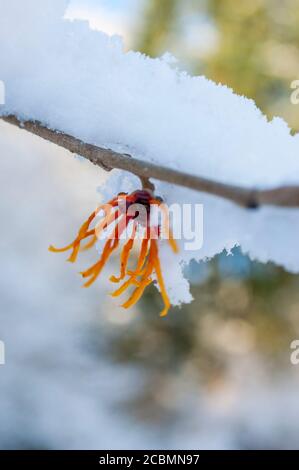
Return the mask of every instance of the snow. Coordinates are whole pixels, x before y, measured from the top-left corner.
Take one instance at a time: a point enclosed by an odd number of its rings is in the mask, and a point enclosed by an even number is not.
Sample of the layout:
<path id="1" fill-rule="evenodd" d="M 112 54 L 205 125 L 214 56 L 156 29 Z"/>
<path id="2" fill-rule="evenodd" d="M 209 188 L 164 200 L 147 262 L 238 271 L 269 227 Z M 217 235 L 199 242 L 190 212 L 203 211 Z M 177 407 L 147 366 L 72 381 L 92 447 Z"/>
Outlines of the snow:
<path id="1" fill-rule="evenodd" d="M 16 0 L 0 0 L 0 78 L 5 83 L 6 104 L 0 108 L 1 114 L 14 113 L 23 118 L 38 119 L 50 127 L 70 133 L 90 143 L 122 150 L 145 161 L 151 161 L 194 174 L 249 187 L 270 187 L 282 184 L 299 184 L 299 136 L 291 136 L 288 125 L 279 117 L 269 122 L 251 100 L 238 96 L 225 86 L 218 85 L 202 77 L 192 77 L 178 69 L 171 56 L 153 59 L 134 51 L 124 52 L 121 38 L 91 30 L 85 21 L 70 21 L 63 18 L 69 3 L 65 0 L 29 0 L 24 4 Z M 295 209 L 264 208 L 254 212 L 246 211 L 218 198 L 176 187 L 156 181 L 157 192 L 168 203 L 204 203 L 204 244 L 200 250 L 186 251 L 182 249 L 178 256 L 171 255 L 167 247 L 162 249 L 164 271 L 172 302 L 178 304 L 191 301 L 188 282 L 182 278 L 181 269 L 192 259 L 201 260 L 209 258 L 225 249 L 229 250 L 237 244 L 253 258 L 265 262 L 272 261 L 293 272 L 299 272 L 299 252 L 297 245 L 299 222 L 299 211 Z M 111 174 L 106 185 L 112 193 L 136 188 L 136 179 L 117 170 Z"/>

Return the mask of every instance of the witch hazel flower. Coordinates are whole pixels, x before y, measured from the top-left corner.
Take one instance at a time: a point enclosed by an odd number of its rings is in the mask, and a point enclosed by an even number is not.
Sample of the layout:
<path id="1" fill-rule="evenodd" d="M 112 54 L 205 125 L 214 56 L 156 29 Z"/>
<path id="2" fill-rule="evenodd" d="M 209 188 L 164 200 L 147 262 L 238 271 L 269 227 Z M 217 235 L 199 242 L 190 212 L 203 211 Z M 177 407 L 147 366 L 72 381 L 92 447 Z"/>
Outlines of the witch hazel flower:
<path id="1" fill-rule="evenodd" d="M 107 203 L 98 207 L 81 226 L 75 239 L 69 244 L 63 248 L 49 247 L 50 252 L 60 253 L 70 251 L 68 261 L 74 263 L 77 259 L 80 252 L 92 248 L 100 238 L 104 238 L 105 242 L 103 250 L 99 260 L 88 269 L 80 273 L 85 280 L 84 287 L 89 287 L 97 280 L 109 258 L 118 248 L 123 241 L 120 257 L 120 272 L 118 276 L 111 276 L 110 281 L 115 284 L 123 283 L 110 295 L 117 297 L 126 292 L 129 287 L 134 286 L 134 290 L 126 302 L 122 304 L 123 308 L 127 309 L 135 305 L 142 296 L 147 286 L 156 280 L 164 303 L 164 307 L 160 315 L 166 316 L 171 305 L 165 286 L 159 255 L 159 243 L 166 238 L 174 254 L 178 252 L 177 244 L 170 229 L 169 214 L 167 207 L 160 198 L 155 197 L 152 191 L 148 189 L 141 189 L 130 194 L 120 193 Z M 134 244 L 140 240 L 140 249 L 136 267 L 132 270 L 128 269 L 129 260 Z M 157 208 L 161 218 L 157 218 Z"/>

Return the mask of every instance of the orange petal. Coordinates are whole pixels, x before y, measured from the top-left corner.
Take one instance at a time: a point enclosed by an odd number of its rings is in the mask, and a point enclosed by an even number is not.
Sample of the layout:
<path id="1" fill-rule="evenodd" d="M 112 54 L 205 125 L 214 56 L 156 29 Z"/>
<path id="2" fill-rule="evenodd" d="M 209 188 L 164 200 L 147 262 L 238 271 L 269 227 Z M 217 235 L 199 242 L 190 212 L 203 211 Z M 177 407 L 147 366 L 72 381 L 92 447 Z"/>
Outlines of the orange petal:
<path id="1" fill-rule="evenodd" d="M 86 251 L 93 247 L 96 243 L 98 239 L 96 235 L 94 235 L 91 240 L 82 247 L 81 246 L 80 251 Z"/>
<path id="2" fill-rule="evenodd" d="M 56 253 L 60 253 L 65 252 L 69 250 L 73 247 L 73 243 L 75 242 L 72 242 L 72 243 L 68 245 L 65 247 L 61 248 L 57 248 L 51 245 L 48 247 L 50 248 L 48 248 L 50 252 Z"/>
<path id="3" fill-rule="evenodd" d="M 111 213 L 111 209 L 110 212 L 101 220 L 100 220 L 95 229 L 95 231 L 97 238 L 100 238 L 101 233 L 113 222 L 118 220 L 120 213 L 121 212 L 119 210 L 115 210 L 117 211 Z"/>
<path id="4" fill-rule="evenodd" d="M 108 244 L 107 248 L 108 240 L 107 242 L 102 255 L 99 261 L 94 265 L 86 271 L 83 273 L 81 273 L 84 278 L 89 277 L 91 278 L 84 284 L 84 287 L 89 287 L 93 284 L 100 274 L 106 263 L 110 255 L 111 255 L 112 249 Z"/>
<path id="5" fill-rule="evenodd" d="M 123 308 L 127 309 L 135 305 L 139 300 L 143 294 L 145 289 L 152 281 L 149 279 L 145 279 L 141 281 L 139 285 L 134 291 L 128 300 L 123 304 L 122 305 Z M 153 268 L 154 267 L 151 267 L 151 271 Z"/>
<path id="6" fill-rule="evenodd" d="M 49 247 L 49 251 L 56 253 L 59 253 L 67 251 L 74 247 L 75 242 L 72 242 L 72 243 L 65 247 L 61 248 L 57 248 L 51 245 Z M 87 232 L 84 236 L 82 236 L 81 240 L 82 240 L 94 234 L 94 231 L 95 230 Z"/>
<path id="7" fill-rule="evenodd" d="M 99 212 L 106 207 L 110 206 L 114 207 L 117 203 L 117 198 L 111 199 L 111 201 L 104 205 L 99 206 L 88 218 L 81 226 L 78 232 L 78 234 L 74 241 L 65 247 L 61 248 L 56 248 L 51 245 L 49 248 L 49 251 L 57 253 L 64 252 L 69 250 L 73 247 L 73 252 L 69 258 L 69 261 L 73 262 L 76 260 L 78 253 L 80 249 L 80 242 L 85 236 L 88 230 L 91 223 Z M 79 249 L 78 247 L 79 244 Z"/>
<path id="8" fill-rule="evenodd" d="M 132 250 L 136 233 L 137 225 L 138 224 L 134 223 L 133 226 L 132 232 L 128 241 L 124 246 L 121 255 L 121 268 L 120 275 L 119 277 L 113 276 L 110 277 L 110 281 L 116 283 L 120 282 L 121 280 L 125 278 L 127 266 L 131 250 Z"/>
<path id="9" fill-rule="evenodd" d="M 178 246 L 173 236 L 173 232 L 170 228 L 170 223 L 169 210 L 166 204 L 162 203 L 160 203 L 159 207 L 162 213 L 163 218 L 162 223 L 162 231 L 165 235 L 168 241 L 170 246 L 175 254 L 179 252 Z"/>
<path id="10" fill-rule="evenodd" d="M 132 276 L 137 276 L 145 274 L 143 270 L 146 259 L 146 257 L 148 253 L 148 244 L 149 242 L 150 230 L 148 229 L 147 228 L 145 236 L 142 241 L 141 248 L 137 264 L 135 271 L 128 271 L 128 273 Z"/>
<path id="11" fill-rule="evenodd" d="M 176 241 L 173 237 L 173 234 L 170 228 L 169 230 L 169 237 L 168 242 L 170 246 L 175 254 L 179 253 L 179 248 Z"/>
<path id="12" fill-rule="evenodd" d="M 131 307 L 136 304 L 141 297 L 145 289 L 151 282 L 150 277 L 154 268 L 153 261 L 153 257 L 154 253 L 153 248 L 153 241 L 152 239 L 151 244 L 150 251 L 148 260 L 144 275 L 139 285 L 134 291 L 130 297 L 122 306 L 122 307 L 126 309 Z"/>
<path id="13" fill-rule="evenodd" d="M 135 279 L 137 278 L 131 277 L 126 282 L 122 284 L 122 286 L 112 293 L 111 294 L 112 297 L 117 297 L 121 295 L 123 293 L 132 285 L 140 286 L 140 282 Z"/>
<path id="14" fill-rule="evenodd" d="M 74 241 L 70 244 L 60 249 L 50 246 L 49 249 L 52 252 L 58 253 L 67 251 L 73 248 L 73 250 L 68 260 L 68 261 L 72 262 L 76 261 L 80 247 L 80 243 L 81 241 L 85 236 L 92 221 L 96 216 L 97 211 L 94 211 L 89 217 L 82 225 L 79 230 L 78 235 Z"/>
<path id="15" fill-rule="evenodd" d="M 161 293 L 162 298 L 164 302 L 164 308 L 162 312 L 160 314 L 161 318 L 167 315 L 168 311 L 171 306 L 165 286 L 164 281 L 162 274 L 159 257 L 158 250 L 158 246 L 156 240 L 153 240 L 154 248 L 154 265 L 157 278 Z"/>
<path id="16" fill-rule="evenodd" d="M 90 246 L 94 245 L 99 237 L 100 232 L 118 218 L 118 211 L 111 213 L 111 206 L 109 203 L 109 213 L 107 217 L 105 216 L 98 226 L 94 229 L 94 233 L 96 234 L 95 238 L 90 242 Z M 80 231 L 76 241 L 74 242 L 74 246 L 73 251 L 70 256 L 68 260 L 72 263 L 76 262 L 80 249 L 80 245 L 82 240 L 86 235 L 86 228 L 88 224 L 88 229 L 90 224 L 86 223 L 86 225 L 80 229 Z M 97 212 L 105 207 L 101 206 Z M 87 220 L 93 220 L 92 216 Z M 95 214 L 93 218 L 97 215 Z"/>
<path id="17" fill-rule="evenodd" d="M 119 237 L 123 231 L 126 227 L 126 225 L 122 226 L 121 231 L 119 231 L 119 227 L 122 223 L 122 218 L 114 229 L 114 232 L 118 237 L 113 239 L 109 238 L 106 243 L 101 257 L 99 261 L 94 265 L 90 268 L 81 274 L 84 278 L 92 276 L 84 285 L 84 287 L 88 287 L 93 284 L 101 272 L 112 252 L 118 247 L 119 243 Z"/>

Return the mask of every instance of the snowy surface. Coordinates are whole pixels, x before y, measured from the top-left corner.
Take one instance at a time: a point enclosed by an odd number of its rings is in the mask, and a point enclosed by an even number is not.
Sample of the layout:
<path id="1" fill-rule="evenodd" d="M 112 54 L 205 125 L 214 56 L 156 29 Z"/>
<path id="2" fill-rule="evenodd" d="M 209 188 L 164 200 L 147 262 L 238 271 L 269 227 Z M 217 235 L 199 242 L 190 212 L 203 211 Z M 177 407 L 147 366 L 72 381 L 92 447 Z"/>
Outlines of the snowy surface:
<path id="1" fill-rule="evenodd" d="M 203 77 L 191 77 L 177 69 L 171 56 L 153 60 L 136 52 L 124 52 L 121 39 L 91 30 L 87 22 L 62 19 L 69 3 L 65 0 L 27 0 L 26 5 L 16 0 L 0 0 L 0 78 L 5 82 L 7 102 L 1 109 L 2 113 L 14 113 L 21 117 L 38 119 L 52 128 L 68 132 L 90 143 L 121 149 L 139 158 L 222 181 L 247 186 L 269 187 L 287 183 L 299 184 L 299 136 L 292 137 L 286 123 L 278 118 L 269 123 L 252 101 L 236 95 L 226 87 L 215 84 Z M 266 208 L 253 213 L 238 208 L 226 201 L 157 182 L 157 192 L 170 204 L 176 202 L 199 202 L 204 204 L 204 246 L 196 252 L 182 251 L 173 262 L 167 249 L 163 250 L 164 265 L 172 264 L 173 268 L 164 270 L 172 302 L 178 304 L 191 301 L 188 284 L 181 275 L 181 265 L 193 258 L 201 260 L 239 244 L 250 256 L 264 262 L 271 260 L 294 272 L 299 272 L 298 230 L 299 226 L 299 211 Z M 132 178 L 113 172 L 108 187 L 115 192 L 135 185 Z M 126 188 L 121 187 L 126 180 Z"/>

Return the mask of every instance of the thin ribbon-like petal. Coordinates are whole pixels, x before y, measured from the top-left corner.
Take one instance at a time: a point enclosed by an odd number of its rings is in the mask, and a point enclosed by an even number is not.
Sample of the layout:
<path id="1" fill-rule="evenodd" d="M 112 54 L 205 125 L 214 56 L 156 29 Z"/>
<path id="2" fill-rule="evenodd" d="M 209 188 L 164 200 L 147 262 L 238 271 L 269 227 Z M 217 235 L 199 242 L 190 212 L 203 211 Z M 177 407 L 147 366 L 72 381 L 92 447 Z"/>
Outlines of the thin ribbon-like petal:
<path id="1" fill-rule="evenodd" d="M 110 281 L 114 283 L 117 283 L 124 279 L 126 274 L 127 266 L 130 255 L 130 253 L 133 247 L 136 233 L 137 225 L 138 224 L 134 223 L 133 224 L 132 232 L 128 241 L 124 246 L 121 255 L 121 266 L 120 275 L 119 277 L 113 276 L 110 277 Z"/>
<path id="2" fill-rule="evenodd" d="M 154 250 L 154 255 L 153 255 L 155 271 L 157 276 L 157 278 L 161 293 L 163 301 L 164 301 L 164 308 L 160 315 L 162 317 L 166 316 L 171 305 L 165 286 L 164 280 L 162 274 L 158 252 L 158 248 L 156 240 L 153 240 Z"/>
<path id="3" fill-rule="evenodd" d="M 121 306 L 126 309 L 127 309 L 131 307 L 136 304 L 141 297 L 145 289 L 149 284 L 149 279 L 152 273 L 154 268 L 153 259 L 154 252 L 153 247 L 153 241 L 155 240 L 151 240 L 151 245 L 148 259 L 147 264 L 144 275 L 141 280 L 139 285 L 134 291 L 127 301 Z"/>
<path id="4" fill-rule="evenodd" d="M 84 285 L 84 287 L 88 287 L 94 283 L 97 278 L 100 274 L 108 259 L 111 255 L 114 250 L 118 247 L 119 243 L 119 238 L 121 234 L 125 229 L 130 220 L 126 216 L 125 215 L 117 224 L 114 230 L 115 238 L 108 238 L 106 243 L 100 260 L 87 270 L 81 273 L 83 278 L 90 277 L 90 278 Z M 125 217 L 125 223 L 122 222 Z"/>

